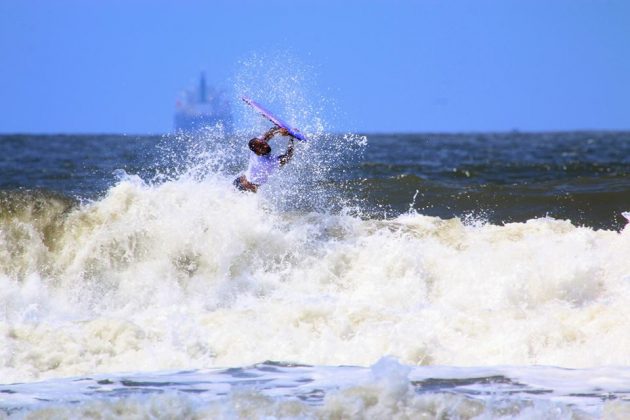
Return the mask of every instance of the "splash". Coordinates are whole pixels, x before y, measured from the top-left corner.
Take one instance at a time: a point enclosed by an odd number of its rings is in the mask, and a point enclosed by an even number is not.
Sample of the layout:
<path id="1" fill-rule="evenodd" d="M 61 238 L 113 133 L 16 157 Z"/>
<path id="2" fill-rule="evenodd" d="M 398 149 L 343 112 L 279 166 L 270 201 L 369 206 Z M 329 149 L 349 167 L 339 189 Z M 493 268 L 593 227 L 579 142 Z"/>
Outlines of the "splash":
<path id="1" fill-rule="evenodd" d="M 330 99 L 323 97 L 315 79 L 316 75 L 314 68 L 300 61 L 289 52 L 278 52 L 274 54 L 252 54 L 239 62 L 239 68 L 234 78 L 235 101 L 239 103 L 244 95 L 259 100 L 307 134 L 307 137 L 317 137 L 332 129 L 327 123 L 331 118 L 330 111 L 335 108 Z M 249 109 L 240 105 L 237 114 L 237 120 L 240 127 L 256 131 L 262 131 L 268 124 Z"/>
<path id="2" fill-rule="evenodd" d="M 242 102 L 241 96 L 249 96 L 260 100 L 303 131 L 311 139 L 307 142 L 296 142 L 294 158 L 259 191 L 268 205 L 279 211 L 297 211 L 336 212 L 347 211 L 362 212 L 368 207 L 363 198 L 356 194 L 356 185 L 350 186 L 344 179 L 344 173 L 349 172 L 353 162 L 360 159 L 367 145 L 367 137 L 349 133 L 343 134 L 333 133 L 326 124 L 335 108 L 331 101 L 319 94 L 313 69 L 286 53 L 264 55 L 253 54 L 239 62 L 239 70 L 234 78 L 233 100 L 237 118 L 233 131 L 227 131 L 221 124 L 193 133 L 182 133 L 164 138 L 157 147 L 155 176 L 147 181 L 153 185 L 179 179 L 191 179 L 199 182 L 206 179 L 234 178 L 246 169 L 250 152 L 246 144 L 252 137 L 260 135 L 273 125 Z M 287 139 L 277 135 L 270 143 L 276 156 L 284 153 L 287 146 Z"/>
<path id="3" fill-rule="evenodd" d="M 235 91 L 238 100 L 243 96 L 255 98 L 268 106 L 307 135 L 310 141 L 297 143 L 294 160 L 284 168 L 282 176 L 275 177 L 262 192 L 275 207 L 287 211 L 340 211 L 345 208 L 360 208 L 364 203 L 356 195 L 343 191 L 347 186 L 339 182 L 341 172 L 346 171 L 350 162 L 360 159 L 367 143 L 366 137 L 349 134 L 343 135 L 331 133 L 331 128 L 327 123 L 334 119 L 336 108 L 333 102 L 320 94 L 321 90 L 315 80 L 315 70 L 286 52 L 262 55 L 254 54 L 240 61 L 240 69 L 235 78 Z M 262 133 L 270 124 L 246 106 L 240 106 L 239 123 L 245 133 Z M 271 144 L 274 150 L 285 150 L 284 140 L 277 140 Z"/>
<path id="4" fill-rule="evenodd" d="M 630 243 L 628 232 L 598 231 L 549 218 L 502 226 L 465 224 L 459 219 L 445 220 L 410 213 L 391 220 L 368 220 L 342 213 L 286 212 L 272 208 L 264 196 L 235 192 L 226 177 L 197 180 L 185 178 L 153 185 L 134 178 L 124 178 L 100 200 L 67 208 L 51 198 L 43 202 L 36 216 L 23 209 L 3 216 L 0 231 L 0 375 L 5 382 L 59 376 L 118 371 L 243 365 L 269 359 L 315 364 L 370 364 L 389 353 L 405 364 L 446 365 L 545 364 L 579 367 L 629 363 L 630 346 L 626 331 L 630 294 L 628 279 Z"/>

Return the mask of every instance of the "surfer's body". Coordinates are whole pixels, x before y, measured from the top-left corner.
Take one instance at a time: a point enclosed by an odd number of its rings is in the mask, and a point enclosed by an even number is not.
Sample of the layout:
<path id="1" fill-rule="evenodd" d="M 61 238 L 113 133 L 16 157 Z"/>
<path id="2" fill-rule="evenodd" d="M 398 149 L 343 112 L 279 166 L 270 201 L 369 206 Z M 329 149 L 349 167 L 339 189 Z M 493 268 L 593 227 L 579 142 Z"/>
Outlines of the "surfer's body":
<path id="1" fill-rule="evenodd" d="M 267 182 L 268 178 L 279 168 L 290 161 L 293 155 L 293 136 L 289 141 L 287 151 L 282 155 L 272 155 L 272 151 L 271 147 L 268 143 L 275 134 L 279 133 L 285 136 L 290 135 L 285 128 L 274 127 L 261 136 L 250 140 L 249 145 L 251 152 L 248 167 L 246 172 L 234 180 L 234 186 L 238 189 L 243 191 L 256 192 L 259 186 Z"/>

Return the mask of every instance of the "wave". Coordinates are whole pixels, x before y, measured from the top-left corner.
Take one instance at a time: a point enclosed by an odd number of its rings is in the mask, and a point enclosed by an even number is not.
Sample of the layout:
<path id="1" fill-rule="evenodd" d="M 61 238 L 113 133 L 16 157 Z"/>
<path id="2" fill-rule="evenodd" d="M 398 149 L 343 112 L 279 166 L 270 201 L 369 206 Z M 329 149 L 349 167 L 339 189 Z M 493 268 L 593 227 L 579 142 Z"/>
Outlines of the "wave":
<path id="1" fill-rule="evenodd" d="M 359 182 L 348 182 L 347 191 L 360 191 L 366 202 L 379 203 L 393 214 L 402 214 L 411 207 L 424 214 L 445 217 L 465 217 L 471 214 L 496 224 L 526 221 L 530 219 L 551 216 L 555 218 L 571 220 L 575 225 L 586 225 L 594 228 L 619 229 L 625 225 L 625 221 L 621 216 L 621 212 L 627 209 L 630 189 L 627 177 L 609 177 L 604 180 L 583 177 L 570 180 L 553 180 L 533 183 L 525 182 L 506 185 L 492 184 L 463 185 L 458 183 L 438 181 L 408 174 L 402 174 L 397 176 L 378 178 L 367 178 Z"/>
<path id="2" fill-rule="evenodd" d="M 626 329 L 630 308 L 630 233 L 575 226 L 568 221 L 542 218 L 499 226 L 472 220 L 438 218 L 410 212 L 389 220 L 362 218 L 346 212 L 334 213 L 277 210 L 269 196 L 241 194 L 231 189 L 230 180 L 218 176 L 199 181 L 184 178 L 149 186 L 136 176 L 123 179 L 98 200 L 82 204 L 48 194 L 21 200 L 19 192 L 0 200 L 0 332 L 0 376 L 4 382 L 103 372 L 245 365 L 268 359 L 313 364 L 370 364 L 387 354 L 413 365 L 463 365 L 542 364 L 577 367 L 630 363 L 630 344 Z"/>

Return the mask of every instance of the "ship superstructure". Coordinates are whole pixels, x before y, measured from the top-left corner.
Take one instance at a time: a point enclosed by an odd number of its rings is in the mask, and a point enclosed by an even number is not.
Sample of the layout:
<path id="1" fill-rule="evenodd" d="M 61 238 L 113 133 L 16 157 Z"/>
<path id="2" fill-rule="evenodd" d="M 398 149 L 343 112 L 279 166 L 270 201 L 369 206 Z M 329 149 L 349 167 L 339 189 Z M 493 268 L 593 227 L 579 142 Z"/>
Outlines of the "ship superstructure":
<path id="1" fill-rule="evenodd" d="M 215 88 L 207 85 L 204 72 L 200 77 L 199 83 L 196 89 L 187 89 L 181 93 L 176 103 L 176 109 L 174 123 L 176 131 L 196 131 L 204 128 L 221 124 L 227 131 L 231 131 L 233 123 L 231 110 L 229 101 L 224 91 Z"/>

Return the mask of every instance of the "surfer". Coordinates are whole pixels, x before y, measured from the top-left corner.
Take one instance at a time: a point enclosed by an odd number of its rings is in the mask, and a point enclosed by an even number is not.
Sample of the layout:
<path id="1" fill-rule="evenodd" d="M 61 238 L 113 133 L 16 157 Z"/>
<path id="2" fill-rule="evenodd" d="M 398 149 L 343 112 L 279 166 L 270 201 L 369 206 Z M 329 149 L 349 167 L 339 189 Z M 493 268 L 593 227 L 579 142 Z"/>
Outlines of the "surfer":
<path id="1" fill-rule="evenodd" d="M 251 151 L 248 167 L 245 173 L 234 180 L 233 184 L 238 190 L 252 192 L 257 192 L 258 187 L 266 182 L 271 174 L 277 169 L 289 162 L 293 156 L 294 146 L 294 140 L 292 136 L 289 141 L 285 154 L 273 156 L 271 146 L 267 143 L 278 133 L 284 136 L 290 136 L 290 134 L 286 128 L 274 127 L 269 130 L 261 136 L 251 139 L 248 144 Z"/>

